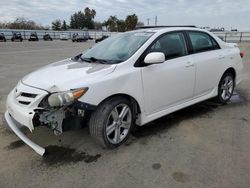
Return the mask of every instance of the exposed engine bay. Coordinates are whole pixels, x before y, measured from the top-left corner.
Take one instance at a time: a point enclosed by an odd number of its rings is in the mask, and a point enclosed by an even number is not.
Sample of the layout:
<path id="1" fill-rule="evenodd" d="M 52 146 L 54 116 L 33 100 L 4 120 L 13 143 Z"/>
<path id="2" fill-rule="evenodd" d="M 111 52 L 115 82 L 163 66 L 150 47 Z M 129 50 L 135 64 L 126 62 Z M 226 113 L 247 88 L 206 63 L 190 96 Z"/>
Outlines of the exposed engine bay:
<path id="1" fill-rule="evenodd" d="M 35 126 L 46 126 L 51 129 L 52 129 L 55 135 L 60 135 L 65 131 L 71 130 L 74 129 L 78 129 L 82 127 L 82 123 L 87 115 L 91 113 L 91 112 L 95 107 L 95 106 L 76 101 L 68 106 L 56 107 L 51 107 L 48 102 L 48 97 L 46 97 L 40 104 L 38 109 L 34 109 L 35 113 L 33 120 L 34 127 Z"/>

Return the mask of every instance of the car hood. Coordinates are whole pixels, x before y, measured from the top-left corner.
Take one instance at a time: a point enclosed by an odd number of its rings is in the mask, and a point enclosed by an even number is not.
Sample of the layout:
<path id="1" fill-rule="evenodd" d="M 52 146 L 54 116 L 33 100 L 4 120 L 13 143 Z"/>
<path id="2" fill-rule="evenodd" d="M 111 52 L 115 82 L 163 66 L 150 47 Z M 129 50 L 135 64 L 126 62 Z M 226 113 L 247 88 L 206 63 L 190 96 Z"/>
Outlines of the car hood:
<path id="1" fill-rule="evenodd" d="M 96 63 L 79 62 L 70 59 L 66 59 L 46 66 L 35 71 L 29 74 L 22 79 L 22 82 L 27 85 L 45 90 L 49 92 L 65 91 L 71 89 L 83 87 L 87 87 L 91 82 L 95 82 L 99 79 L 101 79 L 105 76 L 113 72 L 116 66 L 115 64 L 111 65 Z"/>

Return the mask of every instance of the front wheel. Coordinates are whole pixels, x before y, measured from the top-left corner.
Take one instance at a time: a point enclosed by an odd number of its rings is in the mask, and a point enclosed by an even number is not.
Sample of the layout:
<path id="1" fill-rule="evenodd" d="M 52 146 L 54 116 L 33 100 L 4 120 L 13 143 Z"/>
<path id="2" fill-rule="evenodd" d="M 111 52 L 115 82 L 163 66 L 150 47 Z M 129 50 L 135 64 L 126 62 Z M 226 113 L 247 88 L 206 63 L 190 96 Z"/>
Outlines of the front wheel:
<path id="1" fill-rule="evenodd" d="M 91 136 L 100 143 L 103 147 L 108 148 L 114 148 L 119 146 L 125 142 L 128 138 L 133 125 L 134 119 L 130 102 L 126 99 L 121 97 L 116 97 L 109 99 L 99 105 L 97 109 L 92 113 L 89 123 L 89 128 Z"/>
<path id="2" fill-rule="evenodd" d="M 218 88 L 218 92 L 217 101 L 223 104 L 224 104 L 230 100 L 233 94 L 233 93 L 235 86 L 235 82 L 234 77 L 231 73 L 227 72 L 222 76 L 222 77 L 219 84 Z"/>

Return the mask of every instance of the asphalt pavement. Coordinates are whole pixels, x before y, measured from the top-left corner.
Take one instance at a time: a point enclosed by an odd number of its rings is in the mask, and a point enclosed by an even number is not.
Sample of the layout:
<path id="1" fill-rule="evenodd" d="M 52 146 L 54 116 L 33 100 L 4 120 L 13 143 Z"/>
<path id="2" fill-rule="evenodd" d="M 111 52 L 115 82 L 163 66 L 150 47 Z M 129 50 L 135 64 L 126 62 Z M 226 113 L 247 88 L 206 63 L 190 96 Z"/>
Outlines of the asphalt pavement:
<path id="1" fill-rule="evenodd" d="M 66 132 L 61 136 L 54 136 L 51 130 L 44 127 L 39 127 L 32 133 L 25 131 L 28 137 L 46 148 L 48 153 L 43 157 L 38 155 L 21 141 L 0 122 L 0 187 L 89 187 L 127 187 L 168 187 L 172 188 L 183 187 L 191 187 L 246 188 L 250 187 L 250 66 L 250 43 L 243 43 L 239 45 L 245 54 L 244 62 L 245 66 L 244 75 L 245 79 L 237 88 L 232 100 L 226 105 L 219 105 L 210 100 L 203 102 L 161 118 L 141 128 L 132 134 L 127 143 L 115 150 L 106 150 L 96 145 L 90 137 L 87 127 L 81 130 Z M 28 73 L 42 66 L 79 54 L 94 44 L 90 41 L 85 43 L 73 43 L 69 41 L 28 42 L 13 42 L 0 43 L 0 118 L 1 120 L 5 111 L 5 103 L 7 95 L 20 79 Z"/>

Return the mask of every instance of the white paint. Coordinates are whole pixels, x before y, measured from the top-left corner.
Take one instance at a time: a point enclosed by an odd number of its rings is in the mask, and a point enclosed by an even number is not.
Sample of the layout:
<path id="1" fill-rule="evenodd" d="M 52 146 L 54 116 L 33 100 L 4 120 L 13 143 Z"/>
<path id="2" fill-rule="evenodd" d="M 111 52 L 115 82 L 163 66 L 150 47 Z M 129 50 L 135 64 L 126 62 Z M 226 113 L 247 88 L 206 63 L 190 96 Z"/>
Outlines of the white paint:
<path id="1" fill-rule="evenodd" d="M 145 57 L 144 62 L 147 64 L 154 64 L 163 63 L 165 61 L 165 57 L 164 53 L 158 52 L 153 52 L 151 53 L 150 53 Z"/>
<path id="2" fill-rule="evenodd" d="M 11 118 L 8 112 L 5 112 L 5 118 L 9 126 L 18 137 L 25 143 L 29 146 L 40 155 L 43 156 L 45 152 L 45 149 L 38 145 L 33 142 L 19 130 Z"/>
<path id="3" fill-rule="evenodd" d="M 89 87 L 88 91 L 78 100 L 93 105 L 98 105 L 105 99 L 116 94 L 127 94 L 134 98 L 140 106 L 141 112 L 137 121 L 137 125 L 142 125 L 163 116 L 196 103 L 216 96 L 218 92 L 217 88 L 220 80 L 224 72 L 231 67 L 236 70 L 236 83 L 240 82 L 242 78 L 242 74 L 243 64 L 239 54 L 239 49 L 234 45 L 225 43 L 213 34 L 203 30 L 192 28 L 162 28 L 157 30 L 154 30 L 155 34 L 131 57 L 126 61 L 122 63 L 113 65 L 106 65 L 95 63 L 81 63 L 72 61 L 68 59 L 46 66 L 26 76 L 22 80 L 17 86 L 22 91 L 38 94 L 37 98 L 33 99 L 30 104 L 25 106 L 18 103 L 15 95 L 14 90 L 9 94 L 7 101 L 7 110 L 6 114 L 10 113 L 14 119 L 26 126 L 32 131 L 34 127 L 32 123 L 33 114 L 28 113 L 33 111 L 48 92 L 57 92 L 84 87 Z M 159 36 L 167 32 L 177 30 L 196 30 L 206 32 L 213 36 L 222 49 L 189 55 L 165 61 L 162 63 L 141 67 L 135 67 L 134 64 L 152 42 Z M 153 53 L 145 58 L 148 63 L 158 62 L 162 61 L 162 54 L 157 54 Z"/>

